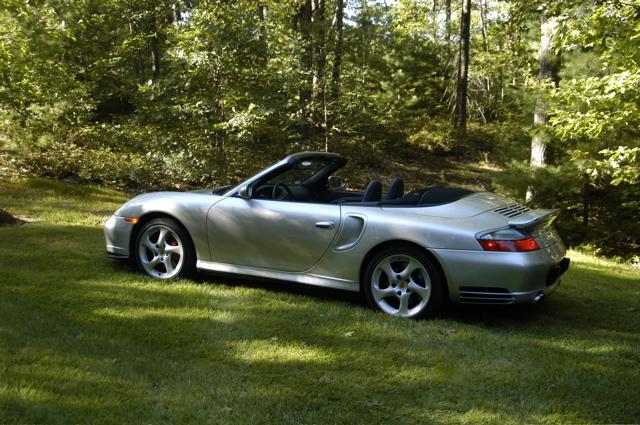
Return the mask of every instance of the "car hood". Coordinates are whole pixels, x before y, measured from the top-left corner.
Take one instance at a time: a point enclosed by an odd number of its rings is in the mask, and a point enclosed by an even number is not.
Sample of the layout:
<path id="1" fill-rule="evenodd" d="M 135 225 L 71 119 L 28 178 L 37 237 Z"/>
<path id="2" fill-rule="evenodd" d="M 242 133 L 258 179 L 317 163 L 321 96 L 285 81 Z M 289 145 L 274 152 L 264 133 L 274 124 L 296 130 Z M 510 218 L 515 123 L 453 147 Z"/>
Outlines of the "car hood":
<path id="1" fill-rule="evenodd" d="M 139 216 L 142 212 L 153 211 L 162 211 L 171 205 L 178 205 L 199 204 L 203 202 L 212 203 L 219 198 L 210 191 L 183 192 L 162 191 L 164 192 L 154 192 L 138 195 L 128 201 L 119 208 L 114 215 L 124 215 Z"/>
<path id="2" fill-rule="evenodd" d="M 221 195 L 232 188 L 234 186 L 230 185 L 227 185 L 223 186 L 219 186 L 211 188 L 202 189 L 196 190 L 189 192 L 191 193 L 210 194 L 208 195 L 214 194 Z"/>
<path id="3" fill-rule="evenodd" d="M 199 190 L 200 191 L 186 192 L 168 191 L 154 192 L 138 195 L 128 201 L 128 202 L 146 202 L 158 200 L 163 199 L 175 199 L 186 198 L 190 197 L 194 195 L 211 195 L 211 191 Z"/>

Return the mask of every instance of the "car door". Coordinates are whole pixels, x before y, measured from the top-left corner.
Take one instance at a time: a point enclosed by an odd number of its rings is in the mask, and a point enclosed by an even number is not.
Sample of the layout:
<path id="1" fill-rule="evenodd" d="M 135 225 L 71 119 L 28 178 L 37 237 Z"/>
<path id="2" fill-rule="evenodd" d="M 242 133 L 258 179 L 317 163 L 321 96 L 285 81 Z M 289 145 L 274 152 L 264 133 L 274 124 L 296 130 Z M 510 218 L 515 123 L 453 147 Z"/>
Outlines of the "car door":
<path id="1" fill-rule="evenodd" d="M 212 261 L 216 262 L 290 272 L 300 272 L 308 270 L 320 259 L 335 237 L 340 221 L 340 205 L 296 202 L 260 199 L 247 199 L 231 196 L 217 203 L 209 210 L 207 220 L 207 231 Z"/>

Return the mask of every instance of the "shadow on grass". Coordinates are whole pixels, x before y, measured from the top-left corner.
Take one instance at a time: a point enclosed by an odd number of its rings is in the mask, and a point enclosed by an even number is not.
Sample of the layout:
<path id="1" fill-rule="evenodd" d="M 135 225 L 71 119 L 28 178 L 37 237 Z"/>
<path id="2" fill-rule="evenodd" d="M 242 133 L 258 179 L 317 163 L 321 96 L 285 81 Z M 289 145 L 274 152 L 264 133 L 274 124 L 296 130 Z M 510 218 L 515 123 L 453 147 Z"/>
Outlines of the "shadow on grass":
<path id="1" fill-rule="evenodd" d="M 167 283 L 151 280 L 103 256 L 101 228 L 35 225 L 0 231 L 0 238 L 15 240 L 11 246 L 0 246 L 0 262 L 5 276 L 0 288 L 0 417 L 9 422 L 132 422 L 314 423 L 457 422 L 632 422 L 640 412 L 636 403 L 640 385 L 637 320 L 623 309 L 631 293 L 629 279 L 576 268 L 552 300 L 535 308 L 454 307 L 442 320 L 418 322 L 399 320 L 361 308 L 356 294 L 286 283 L 213 278 Z M 442 327 L 457 327 L 457 334 L 440 335 Z M 603 292 L 600 303 L 592 303 L 591 294 Z M 611 285 L 621 292 L 597 290 L 602 285 Z"/>

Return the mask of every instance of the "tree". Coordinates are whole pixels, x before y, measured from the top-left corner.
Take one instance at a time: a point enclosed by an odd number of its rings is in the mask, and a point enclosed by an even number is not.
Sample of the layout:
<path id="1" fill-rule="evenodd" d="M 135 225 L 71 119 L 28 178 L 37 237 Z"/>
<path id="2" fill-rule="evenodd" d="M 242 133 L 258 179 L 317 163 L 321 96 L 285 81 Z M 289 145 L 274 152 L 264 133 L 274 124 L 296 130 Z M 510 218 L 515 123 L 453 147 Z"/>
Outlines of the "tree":
<path id="1" fill-rule="evenodd" d="M 468 77 L 470 38 L 471 2 L 471 0 L 462 0 L 461 22 L 460 29 L 460 39 L 458 61 L 458 69 L 456 91 L 455 124 L 455 128 L 460 135 L 464 135 L 466 131 L 467 117 L 467 99 Z"/>
<path id="2" fill-rule="evenodd" d="M 445 40 L 448 42 L 452 41 L 451 40 L 451 0 L 445 0 Z"/>
<path id="3" fill-rule="evenodd" d="M 558 72 L 560 63 L 558 54 L 556 54 L 554 44 L 554 36 L 557 30 L 557 20 L 554 18 L 550 18 L 543 14 L 540 19 L 541 23 L 541 32 L 539 54 L 539 70 L 538 77 L 540 85 L 534 113 L 534 132 L 531 142 L 531 147 L 530 166 L 535 169 L 546 166 L 546 157 L 547 145 L 550 139 L 549 132 L 547 128 L 548 118 L 548 113 L 544 91 L 551 85 L 557 84 L 558 80 Z M 529 186 L 527 190 L 526 199 L 529 202 L 533 200 L 535 192 L 534 186 Z"/>
<path id="4" fill-rule="evenodd" d="M 340 93 L 340 82 L 342 58 L 343 40 L 343 26 L 344 4 L 344 0 L 336 0 L 335 13 L 335 21 L 334 42 L 335 44 L 334 49 L 332 73 L 332 96 L 335 101 L 338 98 Z"/>
<path id="5" fill-rule="evenodd" d="M 266 66 L 268 61 L 268 52 L 269 50 L 267 38 L 267 32 L 265 18 L 265 5 L 261 2 L 259 2 L 256 7 L 256 12 L 258 19 L 258 26 L 259 40 L 263 50 L 262 65 Z"/>
<path id="6" fill-rule="evenodd" d="M 314 88 L 314 114 L 314 124 L 319 126 L 323 136 L 324 146 L 325 151 L 328 151 L 328 136 L 327 113 L 326 84 L 326 71 L 327 53 L 325 19 L 325 0 L 313 0 L 313 24 L 315 40 L 314 43 L 315 73 L 313 82 Z"/>
<path id="7" fill-rule="evenodd" d="M 312 23 L 313 7 L 312 0 L 303 0 L 296 20 L 299 27 L 301 47 L 301 54 L 300 58 L 302 79 L 299 96 L 300 100 L 301 134 L 303 139 L 307 144 L 311 143 L 312 132 L 311 119 L 311 111 L 312 107 L 311 103 L 313 91 L 313 54 Z"/>
<path id="8" fill-rule="evenodd" d="M 494 184 L 517 198 L 523 196 L 532 182 L 537 191 L 534 203 L 563 208 L 568 222 L 576 211 L 589 211 L 589 231 L 614 240 L 609 247 L 626 246 L 640 254 L 640 239 L 626 232 L 638 209 L 640 170 L 640 7 L 632 0 L 565 1 L 531 0 L 391 0 L 245 0 L 221 1 L 163 0 L 5 0 L 0 8 L 0 162 L 6 158 L 35 173 L 140 189 L 169 187 L 183 189 L 234 182 L 294 150 L 330 148 L 354 159 L 351 167 L 374 167 L 388 152 L 413 164 L 421 153 L 454 156 L 457 161 L 476 154 L 501 168 L 510 182 L 502 184 L 495 175 Z M 540 39 L 540 52 L 530 49 Z M 460 31 L 453 29 L 460 17 Z"/>

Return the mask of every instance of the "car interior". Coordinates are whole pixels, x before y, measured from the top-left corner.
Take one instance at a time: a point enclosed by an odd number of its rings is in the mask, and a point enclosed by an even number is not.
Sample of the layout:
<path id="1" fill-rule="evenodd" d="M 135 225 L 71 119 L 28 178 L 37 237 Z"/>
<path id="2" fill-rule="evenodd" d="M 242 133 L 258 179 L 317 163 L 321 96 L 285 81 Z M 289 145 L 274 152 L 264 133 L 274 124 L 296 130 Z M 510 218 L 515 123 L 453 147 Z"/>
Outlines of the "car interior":
<path id="1" fill-rule="evenodd" d="M 346 190 L 346 182 L 333 174 L 347 162 L 342 158 L 327 158 L 319 157 L 301 160 L 287 168 L 279 169 L 273 174 L 264 177 L 252 185 L 251 197 L 257 199 L 267 199 L 285 201 L 370 206 L 396 206 L 400 207 L 421 206 L 425 207 L 441 205 L 453 202 L 474 192 L 465 189 L 442 187 L 429 187 L 415 190 L 405 193 L 404 181 L 399 176 L 391 181 L 386 192 L 383 192 L 383 185 L 381 181 L 375 179 L 370 181 L 363 192 Z"/>

